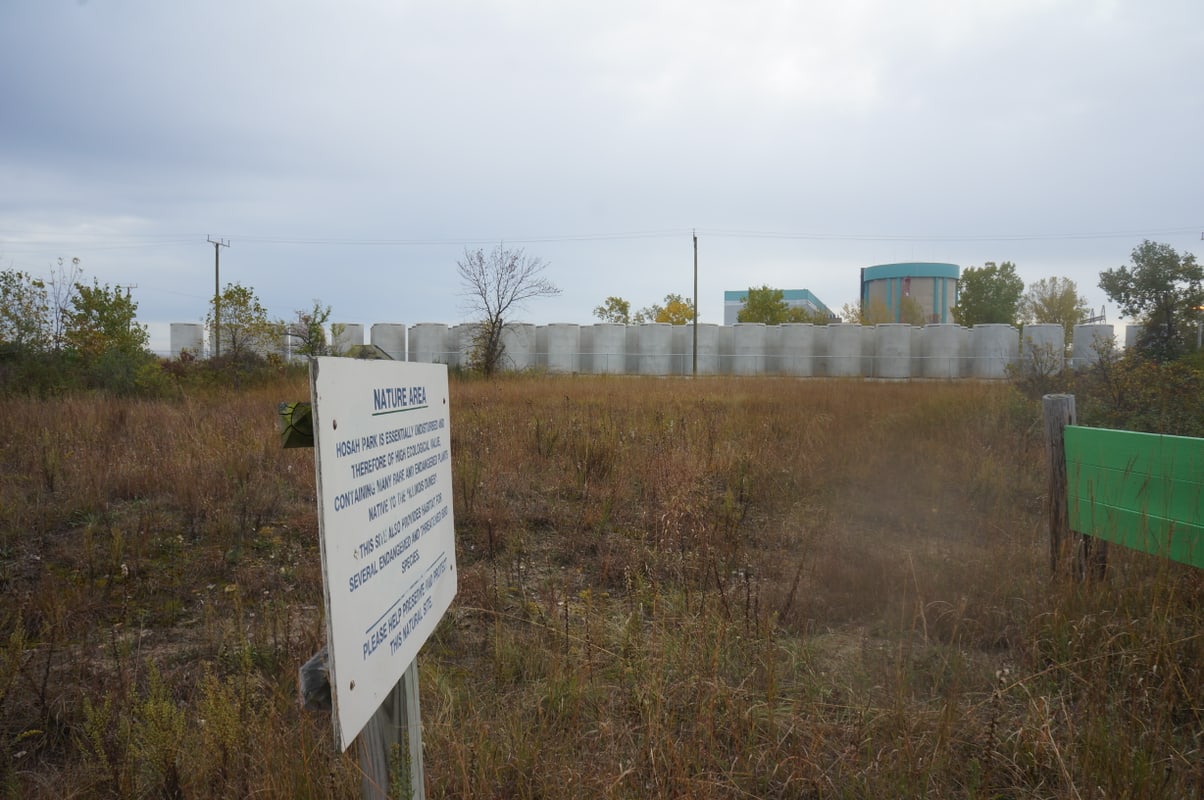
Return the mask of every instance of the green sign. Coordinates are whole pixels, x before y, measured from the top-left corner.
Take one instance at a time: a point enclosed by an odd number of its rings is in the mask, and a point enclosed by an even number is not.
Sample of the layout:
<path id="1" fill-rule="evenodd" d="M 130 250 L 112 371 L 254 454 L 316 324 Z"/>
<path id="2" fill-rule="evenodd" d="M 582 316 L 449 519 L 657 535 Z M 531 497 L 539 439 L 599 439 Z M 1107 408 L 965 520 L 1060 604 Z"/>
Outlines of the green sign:
<path id="1" fill-rule="evenodd" d="M 1070 529 L 1118 544 L 1204 569 L 1204 439 L 1070 426 L 1064 429 Z"/>

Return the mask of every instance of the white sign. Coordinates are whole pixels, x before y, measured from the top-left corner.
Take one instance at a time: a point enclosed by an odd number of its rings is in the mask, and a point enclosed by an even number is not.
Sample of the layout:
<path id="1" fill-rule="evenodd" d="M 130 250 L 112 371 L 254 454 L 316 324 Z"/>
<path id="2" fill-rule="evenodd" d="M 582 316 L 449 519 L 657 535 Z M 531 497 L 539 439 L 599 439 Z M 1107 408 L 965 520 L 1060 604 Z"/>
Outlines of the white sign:
<path id="1" fill-rule="evenodd" d="M 456 587 L 447 369 L 445 365 L 319 357 L 311 363 L 311 391 L 320 532 L 335 733 L 341 750 L 348 747 L 395 686 L 452 601 Z"/>

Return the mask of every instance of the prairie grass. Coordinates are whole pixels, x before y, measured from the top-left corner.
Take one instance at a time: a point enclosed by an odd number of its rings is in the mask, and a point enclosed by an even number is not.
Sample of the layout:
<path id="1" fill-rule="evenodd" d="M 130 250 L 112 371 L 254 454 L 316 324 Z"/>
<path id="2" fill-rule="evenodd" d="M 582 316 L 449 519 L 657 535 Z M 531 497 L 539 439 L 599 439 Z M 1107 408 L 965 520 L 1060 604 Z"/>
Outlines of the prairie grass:
<path id="1" fill-rule="evenodd" d="M 1196 570 L 1117 551 L 1107 581 L 1082 586 L 1049 579 L 1044 528 L 1044 460 L 1037 407 L 999 384 L 525 376 L 493 381 L 453 380 L 451 414 L 459 595 L 420 657 L 427 785 L 431 797 L 747 797 L 1183 798 L 1204 794 L 1204 582 Z M 329 718 L 297 707 L 296 670 L 324 641 L 312 451 L 279 449 L 275 403 L 307 396 L 301 376 L 237 392 L 206 390 L 168 402 L 77 395 L 40 401 L 5 398 L 0 424 L 0 793 L 8 797 L 359 797 L 354 756 L 334 752 Z"/>

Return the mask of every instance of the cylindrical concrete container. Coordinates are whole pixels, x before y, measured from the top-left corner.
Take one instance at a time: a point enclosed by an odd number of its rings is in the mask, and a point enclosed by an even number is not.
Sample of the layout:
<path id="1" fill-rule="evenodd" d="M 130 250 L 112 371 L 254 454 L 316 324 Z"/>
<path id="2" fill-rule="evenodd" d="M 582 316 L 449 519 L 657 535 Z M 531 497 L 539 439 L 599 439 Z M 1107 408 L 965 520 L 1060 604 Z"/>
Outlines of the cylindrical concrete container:
<path id="1" fill-rule="evenodd" d="M 812 366 L 812 376 L 825 376 L 829 374 L 827 361 L 829 349 L 829 340 L 831 324 L 814 327 L 813 335 Z"/>
<path id="2" fill-rule="evenodd" d="M 1065 358 L 1065 330 L 1062 325 L 1053 323 L 1026 324 L 1021 335 L 1021 363 L 1024 370 L 1046 375 L 1059 372 L 1063 369 Z"/>
<path id="3" fill-rule="evenodd" d="M 1125 325 L 1125 349 L 1134 348 L 1139 344 L 1142 327 L 1140 325 Z"/>
<path id="4" fill-rule="evenodd" d="M 450 360 L 449 329 L 447 325 L 442 323 L 419 323 L 410 327 L 408 334 L 407 356 L 409 361 L 425 363 L 440 363 L 447 364 Z"/>
<path id="5" fill-rule="evenodd" d="M 827 373 L 830 377 L 856 377 L 862 374 L 862 354 L 863 334 L 861 325 L 848 323 L 828 325 L 828 354 L 826 359 Z"/>
<path id="6" fill-rule="evenodd" d="M 788 323 L 780 326 L 781 330 L 779 371 L 784 375 L 808 377 L 814 375 L 814 342 L 816 325 L 808 323 Z"/>
<path id="7" fill-rule="evenodd" d="M 925 331 L 923 326 L 912 326 L 911 345 L 911 354 L 910 373 L 912 378 L 919 378 L 924 376 L 924 361 Z"/>
<path id="8" fill-rule="evenodd" d="M 767 337 L 766 326 L 762 323 L 737 323 L 733 327 L 733 375 L 756 375 L 763 374 L 765 370 L 766 342 Z"/>
<path id="9" fill-rule="evenodd" d="M 643 375 L 670 375 L 672 363 L 671 353 L 672 347 L 673 326 L 668 323 L 644 323 L 639 326 L 638 349 L 640 360 L 639 373 Z"/>
<path id="10" fill-rule="evenodd" d="M 186 351 L 194 357 L 201 357 L 204 353 L 204 325 L 199 323 L 170 323 L 170 350 L 172 358 L 179 358 L 182 352 Z"/>
<path id="11" fill-rule="evenodd" d="M 960 377 L 961 371 L 962 328 L 956 324 L 946 323 L 927 324 L 924 329 L 924 362 L 923 375 L 928 378 L 945 379 L 954 379 Z"/>
<path id="12" fill-rule="evenodd" d="M 382 350 L 394 360 L 399 361 L 406 361 L 406 328 L 405 324 L 385 323 L 376 323 L 371 326 L 370 333 L 370 339 L 371 343 Z"/>
<path id="13" fill-rule="evenodd" d="M 335 354 L 342 354 L 347 352 L 353 347 L 364 345 L 364 325 L 357 323 L 336 323 L 331 326 L 332 336 L 332 349 Z"/>
<path id="14" fill-rule="evenodd" d="M 720 373 L 723 374 L 734 374 L 734 366 L 735 360 L 733 351 L 734 343 L 734 327 L 729 325 L 723 325 L 719 330 Z"/>
<path id="15" fill-rule="evenodd" d="M 588 349 L 590 353 L 589 371 L 598 374 L 622 374 L 626 372 L 627 347 L 626 326 L 620 323 L 600 323 L 591 325 Z M 583 327 L 582 334 L 584 340 L 586 331 Z"/>
<path id="16" fill-rule="evenodd" d="M 874 376 L 879 378 L 900 379 L 910 378 L 911 372 L 911 360 L 912 326 L 904 323 L 887 323 L 875 325 L 875 363 Z"/>
<path id="17" fill-rule="evenodd" d="M 862 346 L 861 377 L 872 377 L 875 373 L 876 343 L 876 332 L 874 326 L 861 326 L 862 340 Z"/>
<path id="18" fill-rule="evenodd" d="M 1017 362 L 1019 353 L 1019 332 L 1013 327 L 1006 324 L 979 324 L 972 329 L 972 341 L 974 366 L 973 377 L 988 379 L 1001 379 L 1008 377 L 1008 366 Z"/>
<path id="19" fill-rule="evenodd" d="M 554 323 L 537 328 L 537 341 L 545 359 L 545 365 L 549 372 L 564 373 L 573 373 L 579 371 L 580 337 L 580 325 L 568 323 Z"/>
<path id="20" fill-rule="evenodd" d="M 462 323 L 454 326 L 450 329 L 448 336 L 450 354 L 448 363 L 450 367 L 455 368 L 467 369 L 473 365 L 475 355 L 474 351 L 477 345 L 477 337 L 482 328 L 481 323 Z M 498 368 L 505 368 L 501 363 Z"/>
<path id="21" fill-rule="evenodd" d="M 1073 367 L 1077 369 L 1086 367 L 1098 362 L 1101 354 L 1106 352 L 1114 345 L 1114 326 L 1107 324 L 1082 324 L 1074 326 L 1073 333 L 1072 353 Z"/>
<path id="22" fill-rule="evenodd" d="M 697 327 L 698 343 L 697 354 L 699 375 L 711 375 L 718 374 L 720 370 L 719 335 L 719 325 L 712 323 L 699 323 Z M 688 324 L 681 326 L 675 326 L 673 344 L 674 374 L 693 375 L 694 339 L 694 324 Z"/>
<path id="23" fill-rule="evenodd" d="M 534 368 L 537 364 L 536 353 L 536 326 L 529 323 L 508 323 L 503 326 L 501 337 L 501 343 L 503 348 L 502 365 L 505 370 L 524 371 Z"/>

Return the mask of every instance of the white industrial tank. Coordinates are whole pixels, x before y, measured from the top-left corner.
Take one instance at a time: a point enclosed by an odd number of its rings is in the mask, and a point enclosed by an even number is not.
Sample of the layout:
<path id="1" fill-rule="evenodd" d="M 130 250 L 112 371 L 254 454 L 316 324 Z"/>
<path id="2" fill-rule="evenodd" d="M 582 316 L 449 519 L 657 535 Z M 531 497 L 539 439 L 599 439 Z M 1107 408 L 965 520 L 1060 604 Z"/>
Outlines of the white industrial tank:
<path id="1" fill-rule="evenodd" d="M 382 350 L 394 360 L 403 362 L 406 358 L 406 328 L 405 324 L 389 323 L 376 323 L 371 326 L 370 333 L 370 339 L 371 343 Z"/>
<path id="2" fill-rule="evenodd" d="M 953 379 L 961 376 L 962 334 L 963 330 L 960 326 L 950 323 L 933 323 L 923 327 L 923 376 L 927 378 L 944 379 Z"/>
<path id="3" fill-rule="evenodd" d="M 598 374 L 622 374 L 626 372 L 627 347 L 627 326 L 620 323 L 598 323 L 591 326 L 589 341 L 589 349 L 591 356 L 589 371 Z M 581 331 L 584 339 L 585 330 Z"/>
<path id="4" fill-rule="evenodd" d="M 876 336 L 876 331 L 874 326 L 861 326 L 862 338 L 862 350 L 861 369 L 860 374 L 864 377 L 871 377 L 875 374 Z"/>
<path id="5" fill-rule="evenodd" d="M 814 374 L 813 358 L 814 354 L 815 325 L 808 323 L 788 323 L 780 326 L 780 348 L 778 369 L 783 375 L 809 377 Z"/>
<path id="6" fill-rule="evenodd" d="M 545 365 L 549 372 L 564 373 L 573 373 L 579 371 L 580 337 L 580 325 L 568 323 L 554 323 L 537 328 L 537 338 L 538 348 L 543 355 Z"/>
<path id="7" fill-rule="evenodd" d="M 503 348 L 502 365 L 503 370 L 523 371 L 530 370 L 536 366 L 536 346 L 537 340 L 536 325 L 528 323 L 508 323 L 503 326 L 501 337 L 501 344 Z"/>
<path id="8" fill-rule="evenodd" d="M 643 375 L 668 375 L 671 369 L 672 331 L 673 326 L 667 323 L 644 323 L 639 326 L 639 373 Z"/>
<path id="9" fill-rule="evenodd" d="M 856 377 L 862 374 L 862 351 L 863 337 L 861 325 L 849 323 L 828 325 L 828 354 L 826 358 L 827 374 L 831 377 Z"/>
<path id="10" fill-rule="evenodd" d="M 1049 323 L 1026 324 L 1021 333 L 1021 362 L 1024 369 L 1041 374 L 1049 374 L 1061 371 L 1064 365 L 1065 355 L 1065 329 L 1061 324 Z"/>
<path id="11" fill-rule="evenodd" d="M 449 360 L 449 329 L 447 325 L 442 323 L 420 323 L 412 325 L 408 333 L 407 355 L 410 362 L 439 363 L 447 364 Z"/>
<path id="12" fill-rule="evenodd" d="M 178 358 L 185 350 L 192 356 L 199 357 L 203 355 L 204 347 L 204 326 L 199 323 L 170 323 L 170 350 L 172 358 Z"/>
<path id="13" fill-rule="evenodd" d="M 829 338 L 831 325 L 823 325 L 814 327 L 812 346 L 812 375 L 817 376 L 828 375 L 827 359 L 829 347 Z"/>
<path id="14" fill-rule="evenodd" d="M 973 377 L 987 379 L 1001 379 L 1008 377 L 1008 367 L 1017 362 L 1019 353 L 1019 332 L 1009 324 L 978 324 L 972 328 L 972 356 L 974 364 Z"/>
<path id="15" fill-rule="evenodd" d="M 762 323 L 738 323 L 733 326 L 732 341 L 732 373 L 738 375 L 756 375 L 763 374 L 765 370 L 766 340 L 766 325 Z"/>
<path id="16" fill-rule="evenodd" d="M 359 323 L 336 323 L 331 325 L 332 337 L 332 349 L 335 354 L 345 353 L 353 347 L 363 346 L 364 342 L 364 325 Z"/>
<path id="17" fill-rule="evenodd" d="M 697 326 L 690 324 L 675 327 L 673 348 L 674 368 L 676 374 L 692 375 L 694 371 L 694 336 L 696 327 L 698 340 L 697 355 L 697 371 L 699 375 L 714 375 L 720 373 L 719 326 L 713 323 L 699 323 Z"/>
<path id="18" fill-rule="evenodd" d="M 1085 367 L 1098 362 L 1101 354 L 1106 352 L 1113 346 L 1114 338 L 1114 327 L 1109 324 L 1081 324 L 1074 326 L 1073 333 L 1072 353 L 1073 365 L 1076 369 Z"/>
<path id="19" fill-rule="evenodd" d="M 879 378 L 898 379 L 910 378 L 911 372 L 912 326 L 905 323 L 884 323 L 875 326 L 875 353 L 874 376 Z"/>

